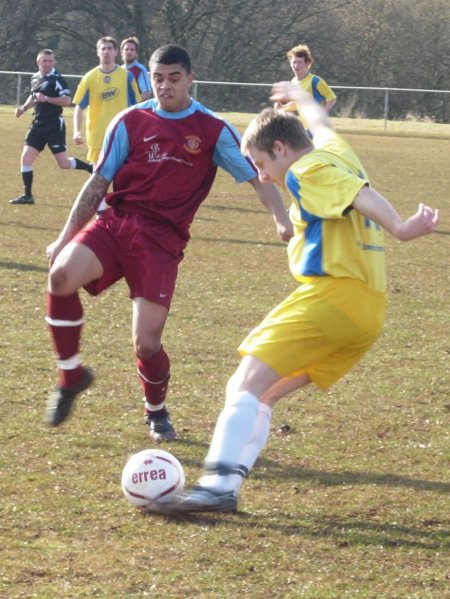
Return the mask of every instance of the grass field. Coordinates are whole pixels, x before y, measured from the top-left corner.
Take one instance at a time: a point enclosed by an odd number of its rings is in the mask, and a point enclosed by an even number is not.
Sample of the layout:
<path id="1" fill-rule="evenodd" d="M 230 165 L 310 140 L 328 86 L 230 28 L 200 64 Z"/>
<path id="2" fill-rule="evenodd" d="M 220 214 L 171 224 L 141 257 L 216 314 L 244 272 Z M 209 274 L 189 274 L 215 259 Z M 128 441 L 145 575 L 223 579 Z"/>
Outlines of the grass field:
<path id="1" fill-rule="evenodd" d="M 275 409 L 271 438 L 242 493 L 238 514 L 195 516 L 174 520 L 140 514 L 123 499 L 119 478 L 128 455 L 151 446 L 142 418 L 142 404 L 130 339 L 130 303 L 123 283 L 96 300 L 82 294 L 86 319 L 83 358 L 97 373 L 97 384 L 78 401 L 73 419 L 54 431 L 42 423 L 45 398 L 56 376 L 45 322 L 46 246 L 56 238 L 86 173 L 59 171 L 46 149 L 35 165 L 35 206 L 10 206 L 7 201 L 22 191 L 18 162 L 28 115 L 17 121 L 7 108 L 0 110 L 1 146 L 0 258 L 1 314 L 0 363 L 1 443 L 0 598 L 209 598 L 406 599 L 443 599 L 450 596 L 449 509 L 450 324 L 449 309 L 450 205 L 449 184 L 450 126 L 419 132 L 407 123 L 391 136 L 359 121 L 351 133 L 349 124 L 337 122 L 361 156 L 375 184 L 406 217 L 423 199 L 440 208 L 443 219 L 435 235 L 405 245 L 387 238 L 390 303 L 384 335 L 356 369 L 326 394 L 311 389 L 288 398 Z M 225 383 L 238 361 L 236 345 L 273 305 L 295 287 L 287 269 L 285 247 L 276 237 L 272 222 L 247 185 L 238 186 L 221 173 L 211 194 L 198 213 L 163 341 L 173 361 L 169 405 L 180 439 L 165 446 L 183 462 L 189 485 L 195 482 L 222 402 Z M 291 434 L 276 434 L 282 423 L 290 424 Z M 239 126 L 245 125 L 245 117 L 231 115 Z"/>

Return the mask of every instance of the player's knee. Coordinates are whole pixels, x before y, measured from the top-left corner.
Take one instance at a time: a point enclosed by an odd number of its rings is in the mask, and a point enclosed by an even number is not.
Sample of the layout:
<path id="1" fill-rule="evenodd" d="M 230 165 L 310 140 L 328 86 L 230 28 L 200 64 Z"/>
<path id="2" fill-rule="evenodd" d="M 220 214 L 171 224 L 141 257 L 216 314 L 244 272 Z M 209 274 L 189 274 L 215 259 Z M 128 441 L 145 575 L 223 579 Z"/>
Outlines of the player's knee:
<path id="1" fill-rule="evenodd" d="M 136 357 L 142 360 L 148 360 L 160 350 L 161 346 L 160 339 L 152 336 L 138 334 L 134 340 L 134 348 Z"/>
<path id="2" fill-rule="evenodd" d="M 66 268 L 58 265 L 51 268 L 49 275 L 48 284 L 49 290 L 52 294 L 57 295 L 65 295 L 71 292 L 69 288 L 70 279 Z"/>

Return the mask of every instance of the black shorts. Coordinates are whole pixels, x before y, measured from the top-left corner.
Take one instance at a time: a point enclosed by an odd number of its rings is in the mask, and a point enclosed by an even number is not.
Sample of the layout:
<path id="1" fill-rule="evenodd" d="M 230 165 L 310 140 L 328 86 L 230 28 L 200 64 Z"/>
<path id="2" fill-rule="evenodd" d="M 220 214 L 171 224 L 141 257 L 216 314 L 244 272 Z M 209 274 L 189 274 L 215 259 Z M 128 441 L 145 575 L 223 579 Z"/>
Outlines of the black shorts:
<path id="1" fill-rule="evenodd" d="M 31 146 L 41 153 L 47 143 L 50 150 L 53 154 L 61 153 L 67 150 L 66 141 L 66 131 L 64 119 L 61 117 L 56 117 L 39 120 L 33 120 L 27 132 L 25 139 L 25 145 Z"/>

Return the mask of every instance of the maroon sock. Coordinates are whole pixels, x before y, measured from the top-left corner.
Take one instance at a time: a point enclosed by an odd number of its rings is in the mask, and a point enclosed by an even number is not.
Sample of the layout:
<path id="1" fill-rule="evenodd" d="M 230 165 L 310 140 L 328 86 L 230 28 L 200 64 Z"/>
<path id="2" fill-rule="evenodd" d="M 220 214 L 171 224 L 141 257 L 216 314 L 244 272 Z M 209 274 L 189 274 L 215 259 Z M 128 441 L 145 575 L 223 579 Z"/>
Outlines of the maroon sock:
<path id="1" fill-rule="evenodd" d="M 144 359 L 138 358 L 137 363 L 138 372 L 140 376 L 141 385 L 144 391 L 146 404 L 144 415 L 150 412 L 155 416 L 163 416 L 166 412 L 164 407 L 158 410 L 150 410 L 149 406 L 157 406 L 163 404 L 166 397 L 170 375 L 170 361 L 168 356 L 161 345 L 160 350 L 148 359 Z"/>
<path id="2" fill-rule="evenodd" d="M 55 358 L 59 361 L 66 361 L 74 357 L 73 364 L 66 364 L 67 368 L 62 368 L 60 362 L 58 366 L 59 381 L 58 385 L 62 387 L 70 387 L 78 383 L 82 375 L 82 366 L 76 358 L 79 351 L 83 313 L 83 308 L 78 293 L 74 293 L 68 296 L 57 296 L 48 292 L 47 297 L 47 321 L 52 339 L 53 343 Z"/>

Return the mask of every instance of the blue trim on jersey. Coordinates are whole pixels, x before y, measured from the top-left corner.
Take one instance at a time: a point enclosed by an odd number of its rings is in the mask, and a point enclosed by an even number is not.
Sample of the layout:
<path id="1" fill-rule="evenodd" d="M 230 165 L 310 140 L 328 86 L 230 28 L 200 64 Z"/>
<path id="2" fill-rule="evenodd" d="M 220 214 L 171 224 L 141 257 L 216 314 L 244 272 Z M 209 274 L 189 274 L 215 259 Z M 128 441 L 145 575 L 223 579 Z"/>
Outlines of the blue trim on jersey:
<path id="1" fill-rule="evenodd" d="M 299 266 L 300 270 L 299 274 L 306 276 L 322 276 L 326 274 L 323 269 L 323 230 L 323 220 L 304 209 L 301 203 L 301 186 L 299 180 L 289 169 L 286 178 L 286 185 L 288 190 L 296 201 L 301 215 L 301 219 L 307 224 L 303 232 L 304 238 L 304 246 L 301 261 Z"/>
<path id="2" fill-rule="evenodd" d="M 300 184 L 298 180 L 292 172 L 292 171 L 288 170 L 285 180 L 286 186 L 288 190 L 296 200 L 300 209 Z"/>
<path id="3" fill-rule="evenodd" d="M 136 104 L 138 100 L 137 100 L 136 96 L 132 87 L 132 84 L 134 80 L 134 78 L 133 74 L 129 71 L 127 71 L 127 77 L 128 99 L 128 106 L 130 106 Z"/>
<path id="4" fill-rule="evenodd" d="M 132 67 L 137 67 L 140 72 L 138 78 L 136 79 L 138 84 L 139 90 L 141 94 L 146 91 L 152 93 L 152 88 L 149 76 L 148 71 L 144 65 L 137 60 L 136 60 L 131 63 L 122 65 L 123 67 L 131 72 Z"/>
<path id="5" fill-rule="evenodd" d="M 198 109 L 199 103 L 194 100 L 192 102 L 185 110 L 178 112 L 169 112 L 164 110 L 160 108 L 158 101 L 155 97 L 140 103 L 138 106 L 143 109 L 149 108 L 156 114 L 164 118 L 172 120 L 176 120 L 180 119 L 185 118 L 192 115 Z"/>
<path id="6" fill-rule="evenodd" d="M 85 94 L 79 103 L 80 108 L 85 109 L 89 106 L 89 90 L 87 90 Z"/>
<path id="7" fill-rule="evenodd" d="M 181 112 L 169 112 L 161 109 L 156 98 L 152 98 L 138 104 L 132 108 L 150 109 L 161 117 L 173 120 L 179 120 L 190 116 L 198 111 L 209 115 L 223 122 L 224 126 L 219 136 L 213 156 L 213 163 L 227 172 L 239 183 L 248 181 L 257 177 L 257 172 L 252 163 L 241 154 L 240 147 L 240 136 L 237 130 L 231 124 L 217 116 L 214 112 L 207 108 L 196 100 L 192 100 L 191 105 Z"/>
<path id="8" fill-rule="evenodd" d="M 103 144 L 103 158 L 96 168 L 96 172 L 102 175 L 107 181 L 111 182 L 118 171 L 123 165 L 128 158 L 129 150 L 129 139 L 126 127 L 122 119 L 114 119 L 106 132 Z M 112 143 L 109 141 L 113 138 Z"/>
<path id="9" fill-rule="evenodd" d="M 301 274 L 305 276 L 322 276 L 326 274 L 322 267 L 323 259 L 322 246 L 323 248 L 322 237 L 323 239 L 322 228 L 323 220 L 315 218 L 315 220 L 308 224 L 304 232 L 304 245 L 301 262 L 300 264 Z M 302 210 L 302 219 L 306 213 L 306 211 Z"/>
<path id="10" fill-rule="evenodd" d="M 236 129 L 226 121 L 216 116 L 213 112 L 194 100 L 188 108 L 180 112 L 167 112 L 160 108 L 155 97 L 146 101 L 131 106 L 118 114 L 112 121 L 106 131 L 102 151 L 103 157 L 95 171 L 100 174 L 108 181 L 112 181 L 115 175 L 127 158 L 129 150 L 129 142 L 128 133 L 122 117 L 126 112 L 137 109 L 150 109 L 161 117 L 173 120 L 178 120 L 192 115 L 197 111 L 203 112 L 223 122 L 224 126 L 217 140 L 213 156 L 213 163 L 227 172 L 239 183 L 249 181 L 258 175 L 252 163 L 242 155 L 239 144 L 240 136 Z"/>
<path id="11" fill-rule="evenodd" d="M 248 181 L 255 178 L 257 175 L 253 167 L 242 154 L 235 137 L 226 125 L 220 133 L 213 156 L 213 163 L 225 170 L 239 183 Z"/>
<path id="12" fill-rule="evenodd" d="M 206 113 L 223 122 L 224 126 L 219 136 L 213 158 L 214 164 L 228 172 L 238 183 L 249 181 L 257 176 L 257 171 L 253 164 L 250 160 L 243 156 L 240 150 L 240 144 L 241 138 L 236 128 L 227 121 L 219 117 L 211 110 L 207 108 L 202 104 L 194 100 L 191 106 L 196 110 Z"/>
<path id="13" fill-rule="evenodd" d="M 315 75 L 313 75 L 311 83 L 312 93 L 315 100 L 320 104 L 321 104 L 325 101 L 325 97 L 320 93 L 318 89 L 318 85 L 320 81 L 321 80 L 319 76 Z"/>

